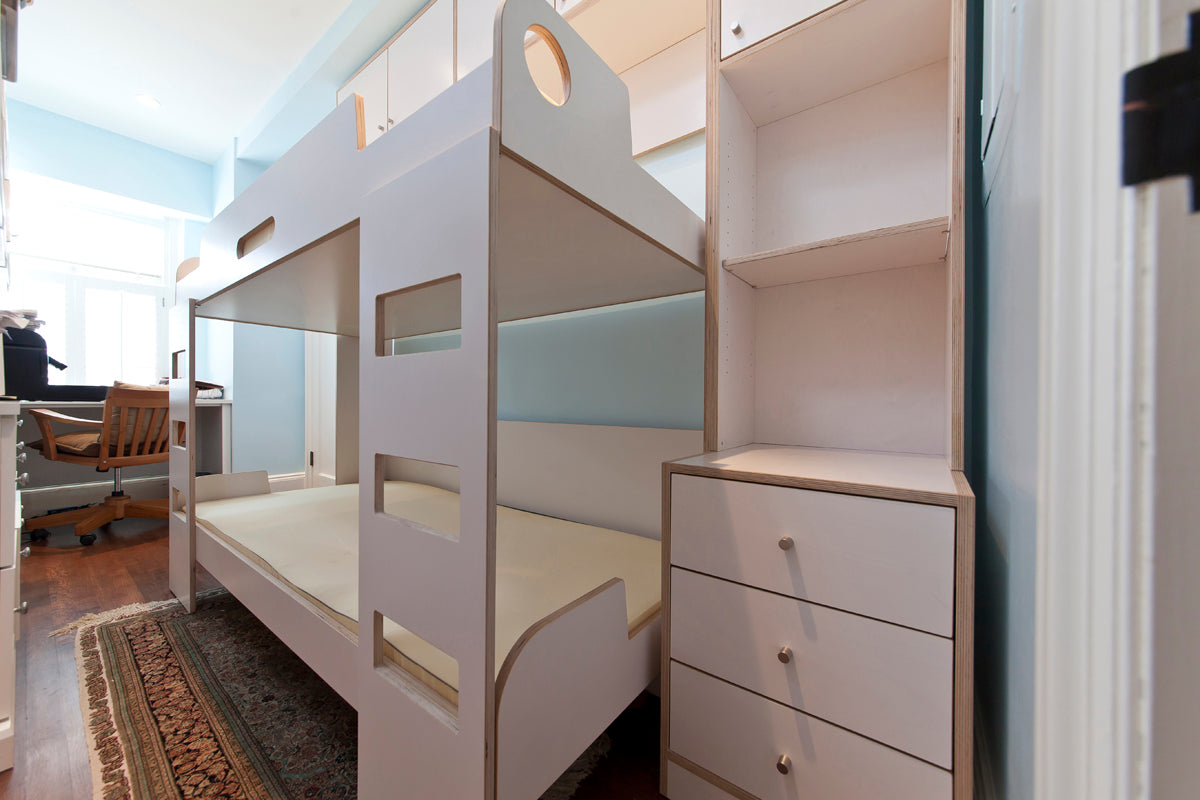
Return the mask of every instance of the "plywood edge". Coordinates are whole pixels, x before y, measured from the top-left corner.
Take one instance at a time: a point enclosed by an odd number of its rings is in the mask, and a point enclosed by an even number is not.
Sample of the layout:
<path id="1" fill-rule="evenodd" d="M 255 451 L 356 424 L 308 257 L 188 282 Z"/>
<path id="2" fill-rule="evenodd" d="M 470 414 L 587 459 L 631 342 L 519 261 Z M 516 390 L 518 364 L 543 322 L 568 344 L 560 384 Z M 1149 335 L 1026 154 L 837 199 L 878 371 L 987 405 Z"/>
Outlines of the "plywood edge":
<path id="1" fill-rule="evenodd" d="M 768 473 L 673 463 L 670 470 L 678 474 L 813 490 L 867 497 L 958 508 L 960 501 L 960 494 L 925 491 L 862 483 L 796 476 L 787 476 Z"/>
<path id="2" fill-rule="evenodd" d="M 707 35 L 708 61 L 706 67 L 706 218 L 705 273 L 706 277 L 704 363 L 703 381 L 704 397 L 704 450 L 711 452 L 719 449 L 719 344 L 720 320 L 719 309 L 720 231 L 719 226 L 721 190 L 720 159 L 720 128 L 719 97 L 721 30 L 721 0 L 708 0 L 708 15 Z M 662 781 L 666 781 L 665 762 Z"/>
<path id="3" fill-rule="evenodd" d="M 974 655 L 975 577 L 975 496 L 964 474 L 958 470 L 953 473 L 959 499 L 956 522 L 954 671 L 953 702 L 953 800 L 972 800 L 974 771 Z"/>
<path id="4" fill-rule="evenodd" d="M 723 267 L 753 287 L 758 288 L 916 266 L 934 262 L 945 258 L 950 239 L 950 217 L 943 216 L 922 220 L 723 260 Z"/>
<path id="5" fill-rule="evenodd" d="M 661 539 L 661 602 L 662 636 L 660 658 L 661 701 L 660 706 L 660 750 L 659 755 L 660 777 L 660 793 L 667 794 L 667 756 L 670 746 L 670 678 L 669 673 L 671 626 L 671 553 L 670 549 L 671 535 L 670 521 L 671 517 L 671 484 L 672 466 L 670 462 L 662 464 Z"/>
<path id="6" fill-rule="evenodd" d="M 758 798 L 723 778 L 698 765 L 686 758 L 674 752 L 669 752 L 664 758 L 663 772 L 665 777 L 666 768 L 665 764 L 667 760 L 685 770 L 715 786 L 739 800 L 760 800 Z M 664 794 L 666 787 L 664 782 Z"/>
<path id="7" fill-rule="evenodd" d="M 360 151 L 366 147 L 365 101 L 363 97 L 355 92 L 354 97 L 356 120 L 356 149 Z"/>

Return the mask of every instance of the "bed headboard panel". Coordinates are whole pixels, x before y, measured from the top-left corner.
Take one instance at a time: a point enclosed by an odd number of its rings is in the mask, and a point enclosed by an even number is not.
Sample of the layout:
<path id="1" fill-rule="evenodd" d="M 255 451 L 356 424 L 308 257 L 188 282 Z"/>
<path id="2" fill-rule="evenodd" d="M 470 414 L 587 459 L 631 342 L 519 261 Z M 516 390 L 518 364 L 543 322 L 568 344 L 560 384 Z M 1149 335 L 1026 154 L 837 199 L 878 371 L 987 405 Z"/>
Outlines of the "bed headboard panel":
<path id="1" fill-rule="evenodd" d="M 497 501 L 506 506 L 661 539 L 661 463 L 703 452 L 702 431 L 695 430 L 507 421 L 497 422 Z M 457 491 L 457 471 L 452 467 L 392 458 L 385 473 L 388 479 L 415 481 Z"/>

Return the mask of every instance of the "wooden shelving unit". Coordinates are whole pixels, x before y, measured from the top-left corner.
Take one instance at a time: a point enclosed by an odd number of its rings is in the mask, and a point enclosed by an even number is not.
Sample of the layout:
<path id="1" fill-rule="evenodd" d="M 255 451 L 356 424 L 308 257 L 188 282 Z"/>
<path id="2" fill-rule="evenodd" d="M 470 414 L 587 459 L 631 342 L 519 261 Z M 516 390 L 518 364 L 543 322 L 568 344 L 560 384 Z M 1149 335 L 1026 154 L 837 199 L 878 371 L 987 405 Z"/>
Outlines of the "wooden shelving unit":
<path id="1" fill-rule="evenodd" d="M 663 794 L 743 799 L 813 795 L 834 800 L 873 796 L 971 800 L 974 500 L 963 469 L 964 240 L 962 143 L 965 0 L 710 0 L 705 454 L 667 464 L 664 473 L 664 629 Z M 833 646 L 845 619 L 820 620 L 819 607 L 861 615 L 879 623 L 843 648 Z M 729 629 L 706 634 L 694 626 L 706 596 L 723 596 L 720 617 Z M 906 673 L 897 648 L 930 646 L 920 668 Z M 923 696 L 902 725 L 892 699 Z M 882 733 L 898 725 L 923 737 L 920 742 Z M 929 616 L 915 623 L 929 590 L 938 597 Z M 787 731 L 807 726 L 815 733 L 802 747 Z M 850 735 L 816 740 L 823 722 Z M 866 677 L 888 671 L 886 691 Z M 705 720 L 727 719 L 729 723 L 706 730 Z"/>

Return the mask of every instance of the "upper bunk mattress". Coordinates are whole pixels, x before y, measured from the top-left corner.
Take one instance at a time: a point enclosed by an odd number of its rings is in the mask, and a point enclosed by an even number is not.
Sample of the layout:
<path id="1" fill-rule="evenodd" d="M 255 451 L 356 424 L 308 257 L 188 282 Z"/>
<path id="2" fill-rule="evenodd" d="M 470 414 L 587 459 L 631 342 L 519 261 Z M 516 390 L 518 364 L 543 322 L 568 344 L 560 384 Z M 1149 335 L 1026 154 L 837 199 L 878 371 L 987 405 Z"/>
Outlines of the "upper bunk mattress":
<path id="1" fill-rule="evenodd" d="M 661 542 L 635 535 L 513 509 L 497 505 L 496 626 L 496 672 L 516 641 L 530 626 L 616 576 L 625 582 L 628 628 L 633 632 L 659 613 L 661 595 Z M 201 502 L 196 505 L 197 520 L 269 569 L 285 581 L 352 624 L 358 621 L 358 484 L 342 485 Z M 455 536 L 459 530 L 459 499 L 456 493 L 423 484 L 395 481 L 384 484 L 385 512 Z M 401 662 L 443 695 L 453 698 L 458 686 L 457 662 L 396 624 L 385 624 L 384 639 L 402 655 Z"/>

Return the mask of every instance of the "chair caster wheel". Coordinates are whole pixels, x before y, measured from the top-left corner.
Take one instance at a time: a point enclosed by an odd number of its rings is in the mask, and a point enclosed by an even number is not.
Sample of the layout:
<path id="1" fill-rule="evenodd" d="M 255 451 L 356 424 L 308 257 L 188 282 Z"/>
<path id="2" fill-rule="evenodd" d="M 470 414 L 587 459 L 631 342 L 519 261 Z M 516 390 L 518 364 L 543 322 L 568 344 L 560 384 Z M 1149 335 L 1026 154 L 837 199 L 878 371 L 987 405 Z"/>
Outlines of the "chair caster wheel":
<path id="1" fill-rule="evenodd" d="M 83 535 L 79 537 L 79 543 L 84 546 L 88 546 L 93 545 L 97 538 L 94 533 L 89 533 Z"/>
<path id="2" fill-rule="evenodd" d="M 50 532 L 46 529 L 35 529 L 29 532 L 30 541 L 37 542 L 44 541 L 49 538 Z"/>

